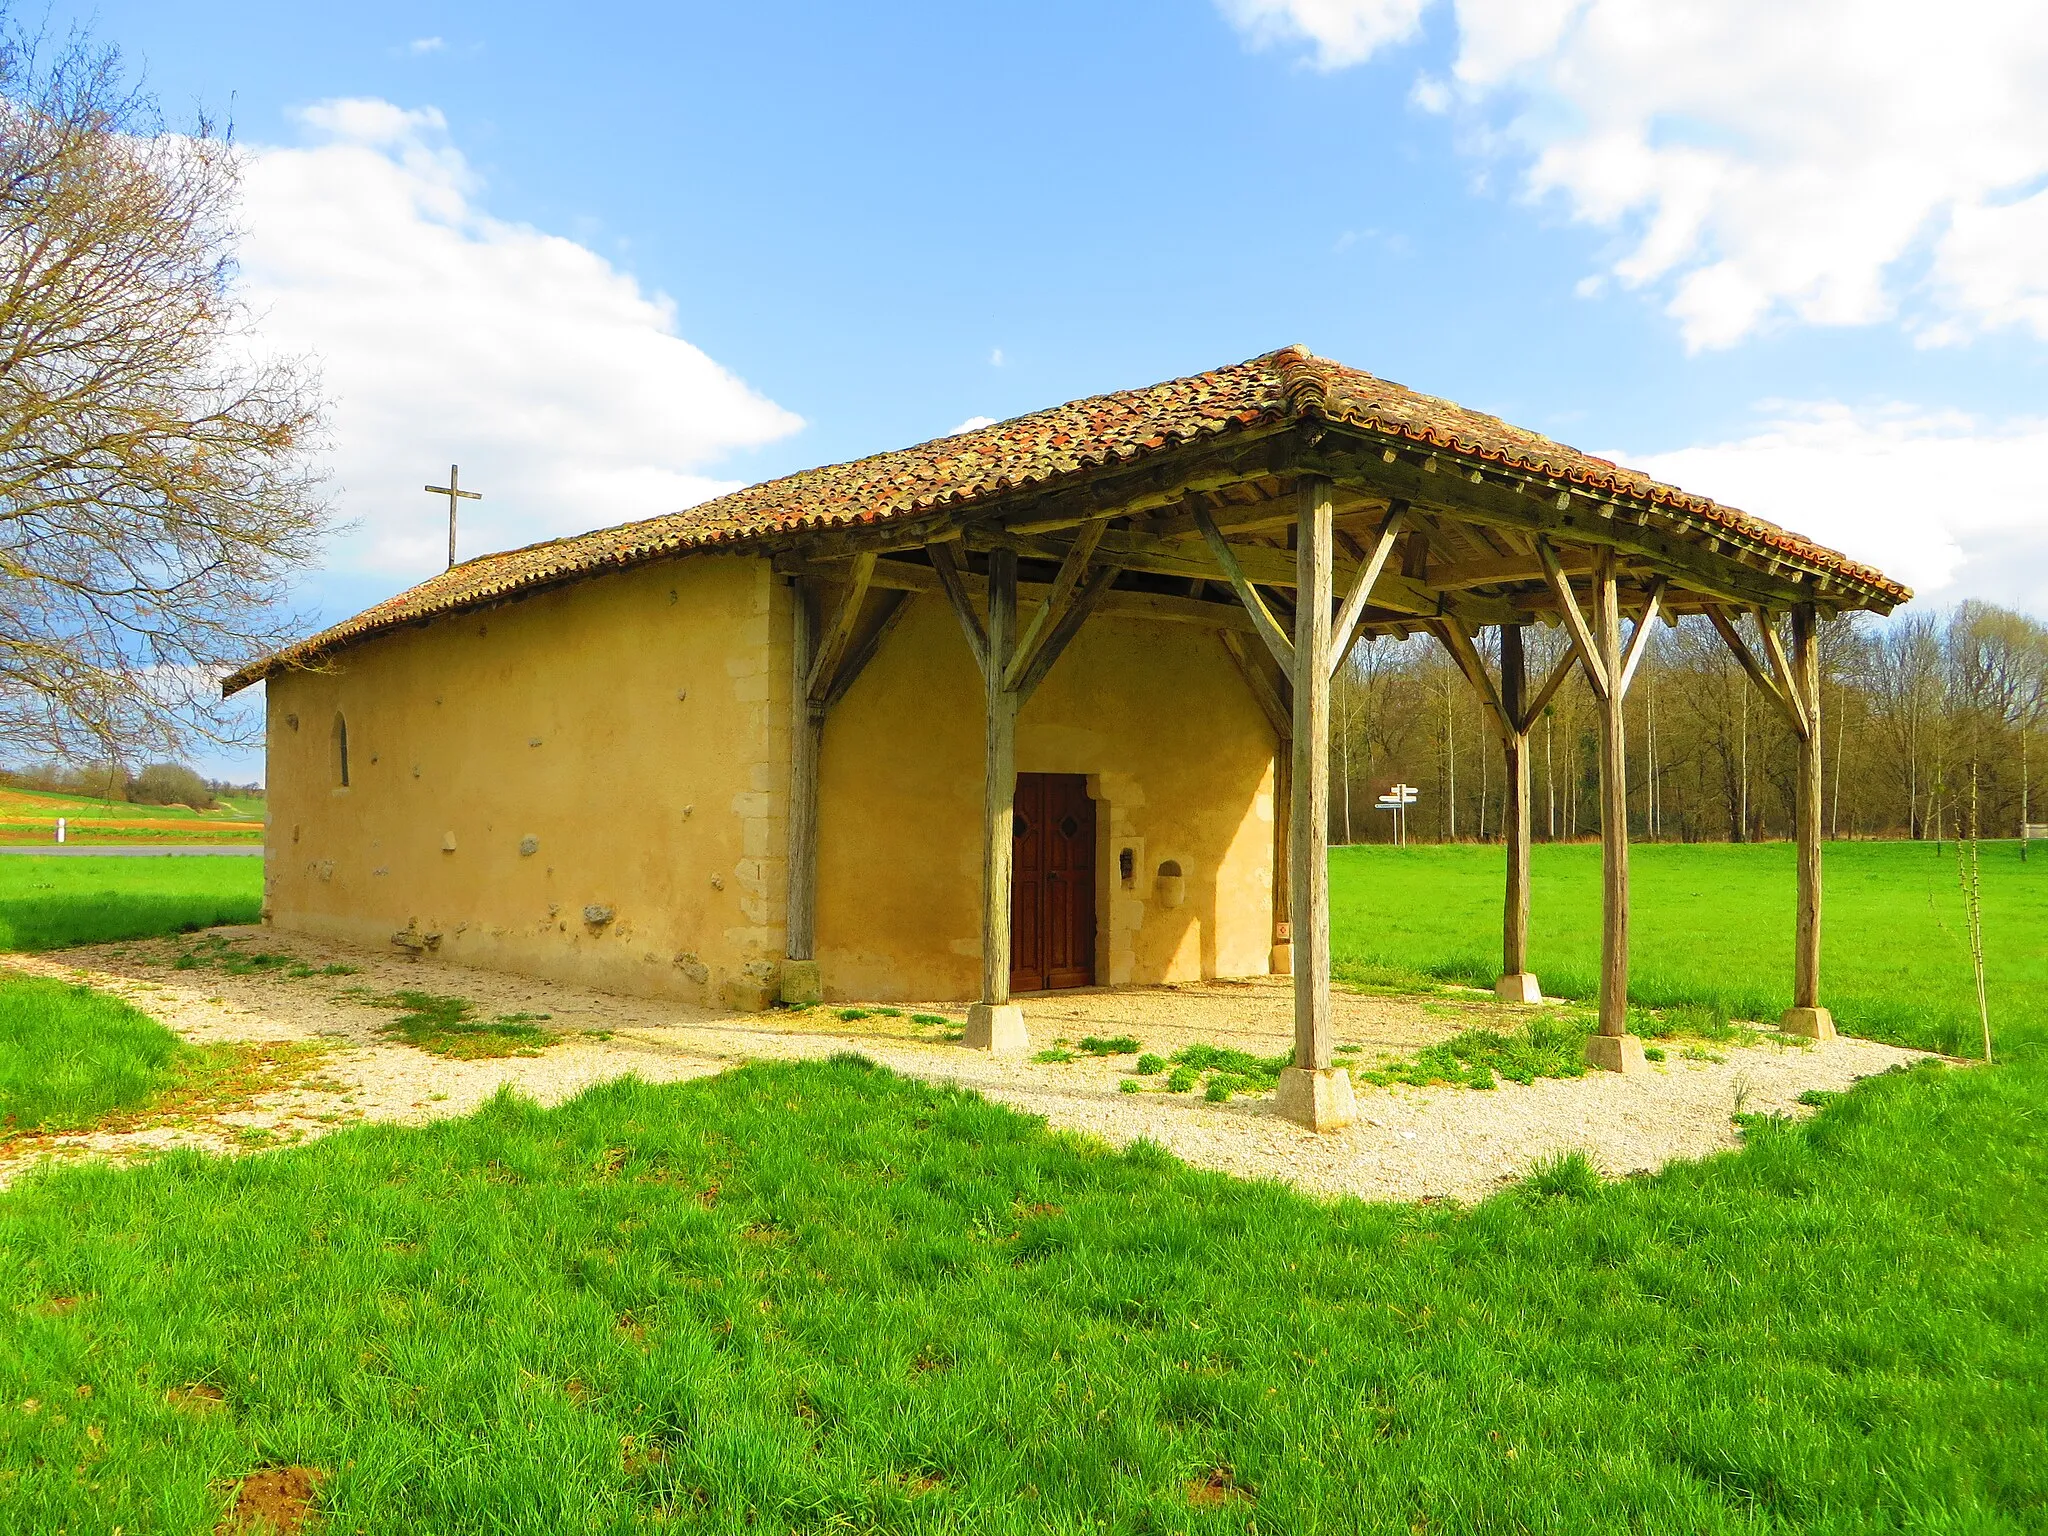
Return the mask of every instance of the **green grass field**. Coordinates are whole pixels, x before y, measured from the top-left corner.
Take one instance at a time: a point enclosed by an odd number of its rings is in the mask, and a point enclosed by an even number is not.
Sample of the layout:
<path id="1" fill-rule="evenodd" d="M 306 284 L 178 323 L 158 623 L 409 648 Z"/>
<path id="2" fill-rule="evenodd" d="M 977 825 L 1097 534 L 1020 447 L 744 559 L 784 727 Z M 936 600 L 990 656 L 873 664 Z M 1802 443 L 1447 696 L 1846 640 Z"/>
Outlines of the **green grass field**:
<path id="1" fill-rule="evenodd" d="M 2041 1073 L 1930 1071 L 1870 1083 L 1800 1130 L 1758 1123 L 1748 1151 L 1605 1188 L 1570 1166 L 1475 1209 L 1333 1205 L 1057 1135 L 1007 1109 L 846 1060 L 744 1069 L 684 1086 L 614 1082 L 551 1112 L 512 1100 L 428 1129 L 372 1128 L 238 1162 L 179 1154 L 142 1173 L 83 1167 L 0 1197 L 0 1394 L 16 1408 L 0 1424 L 0 1525 L 10 1530 L 211 1531 L 231 1480 L 265 1464 L 321 1468 L 328 1529 L 350 1532 L 777 1531 L 2030 1531 L 2048 1510 L 2048 1145 L 2036 1120 Z"/>
<path id="2" fill-rule="evenodd" d="M 1823 998 L 1848 1032 L 1956 1053 L 1977 1054 L 1980 1034 L 1952 842 L 1938 854 L 1932 844 L 1855 842 L 1827 845 L 1824 869 Z M 1631 998 L 1648 1006 L 1718 1002 L 1740 1017 L 1772 1020 L 1791 1000 L 1794 867 L 1791 845 L 1657 845 L 1631 849 Z M 1485 986 L 1499 974 L 1503 853 L 1497 846 L 1338 847 L 1331 854 L 1333 947 L 1340 975 L 1403 970 Z M 2016 842 L 1985 844 L 1982 866 L 1987 979 L 1995 1038 L 2010 1049 L 2048 1042 L 2048 846 L 2023 863 Z M 1531 963 L 1549 994 L 1595 996 L 1600 938 L 1600 849 L 1582 845 L 1540 845 L 1532 850 Z"/>
<path id="3" fill-rule="evenodd" d="M 133 1108 L 173 1082 L 180 1057 L 195 1054 L 169 1030 L 128 1005 L 89 988 L 34 978 L 0 977 L 0 1134 L 18 1130 L 58 1130 L 88 1125 L 115 1110 Z"/>
<path id="4" fill-rule="evenodd" d="M 323 1530 L 335 1532 L 1454 1532 L 2039 1532 L 2048 1511 L 2048 1051 L 1987 1070 L 1922 1069 L 1868 1081 L 1800 1125 L 1751 1117 L 1745 1150 L 1614 1184 L 1567 1159 L 1481 1206 L 1332 1204 L 1187 1168 L 1144 1144 L 1120 1155 L 966 1094 L 896 1078 L 857 1059 L 745 1068 L 688 1084 L 607 1083 L 552 1111 L 505 1096 L 472 1117 L 422 1128 L 370 1127 L 240 1160 L 179 1153 L 142 1168 L 58 1167 L 0 1195 L 0 1531 L 214 1532 L 238 1479 L 268 1467 L 315 1468 Z M 1487 969 L 1489 849 L 1339 852 L 1340 943 L 1354 968 Z M 1641 935 L 1653 975 L 1711 998 L 1772 985 L 1763 937 L 1783 885 L 1768 849 L 1699 851 L 1729 861 L 1684 918 Z M 231 898 L 196 861 L 120 861 L 63 920 L 134 933 Z M 1836 934 L 1876 936 L 1857 976 L 1902 972 L 1900 1030 L 1935 1028 L 1955 1000 L 1896 890 Z M 1542 850 L 1537 950 L 1554 991 L 1585 931 L 1559 921 L 1585 849 Z M 2006 922 L 2031 911 L 2025 883 L 1996 899 Z M 119 881 L 143 887 L 123 915 Z"/>
<path id="5" fill-rule="evenodd" d="M 14 854 L 0 859 L 0 950 L 34 951 L 257 921 L 261 909 L 262 861 L 261 857 L 47 857 Z"/>

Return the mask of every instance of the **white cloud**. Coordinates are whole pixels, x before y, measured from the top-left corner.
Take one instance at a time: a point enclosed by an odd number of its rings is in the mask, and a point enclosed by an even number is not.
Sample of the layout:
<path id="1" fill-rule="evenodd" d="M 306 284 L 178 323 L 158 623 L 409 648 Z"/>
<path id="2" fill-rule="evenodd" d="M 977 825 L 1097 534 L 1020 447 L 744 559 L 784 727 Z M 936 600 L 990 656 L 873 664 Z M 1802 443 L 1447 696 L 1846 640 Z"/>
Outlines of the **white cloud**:
<path id="1" fill-rule="evenodd" d="M 705 474 L 725 453 L 775 440 L 802 425 L 676 334 L 673 304 L 580 243 L 490 216 L 479 204 L 481 185 L 432 108 L 408 111 L 381 100 L 326 101 L 299 114 L 311 142 L 305 147 L 256 149 L 245 171 L 244 287 L 268 346 L 316 354 L 336 406 L 334 467 L 342 515 L 360 523 L 333 554 L 333 567 L 421 578 L 445 563 L 445 502 L 422 492 L 456 461 L 485 501 L 463 503 L 464 556 L 677 509 L 729 486 Z"/>
<path id="2" fill-rule="evenodd" d="M 991 367 L 1003 367 L 1006 361 L 1004 350 L 1000 347 L 994 347 L 991 352 L 989 362 Z"/>
<path id="3" fill-rule="evenodd" d="M 1409 98 L 1411 104 L 1423 111 L 1433 115 L 1438 115 L 1448 112 L 1454 102 L 1450 86 L 1442 80 L 1428 74 L 1418 75 L 1412 86 Z"/>
<path id="4" fill-rule="evenodd" d="M 407 46 L 407 51 L 415 56 L 441 51 L 445 48 L 445 40 L 439 36 L 428 36 L 413 39 Z"/>
<path id="5" fill-rule="evenodd" d="M 2038 0 L 1961 0 L 1938 17 L 1903 0 L 1453 0 L 1460 35 L 1453 80 L 1483 144 L 1526 156 L 1529 192 L 1561 197 L 1577 219 L 1614 230 L 1623 244 L 1610 269 L 1623 283 L 1657 290 L 1692 348 L 1724 347 L 1784 318 L 1819 324 L 1867 324 L 1900 315 L 1928 342 L 1952 341 L 1989 327 L 2022 326 L 2048 338 L 2048 32 Z M 1324 68 L 1357 62 L 1412 35 L 1430 0 L 1217 0 L 1225 14 L 1256 39 L 1305 38 Z M 1429 109 L 1440 97 L 1418 87 L 1417 104 Z"/>
<path id="6" fill-rule="evenodd" d="M 1299 40 L 1313 44 L 1317 67 L 1330 71 L 1363 62 L 1382 46 L 1406 40 L 1418 30 L 1421 14 L 1431 0 L 1217 0 L 1226 16 L 1260 47 Z"/>
<path id="7" fill-rule="evenodd" d="M 1739 439 L 1654 455 L 1608 454 L 1670 482 L 1757 514 L 1861 559 L 1915 588 L 1918 597 L 1944 603 L 1973 595 L 2048 617 L 2048 483 L 2039 466 L 2048 461 L 2048 419 L 1987 425 L 1956 413 L 1929 413 L 1902 406 L 1863 412 L 1831 401 L 1775 406 L 1759 431 Z"/>
<path id="8" fill-rule="evenodd" d="M 995 418 L 979 415 L 968 418 L 943 435 L 949 437 L 984 428 L 995 424 Z"/>

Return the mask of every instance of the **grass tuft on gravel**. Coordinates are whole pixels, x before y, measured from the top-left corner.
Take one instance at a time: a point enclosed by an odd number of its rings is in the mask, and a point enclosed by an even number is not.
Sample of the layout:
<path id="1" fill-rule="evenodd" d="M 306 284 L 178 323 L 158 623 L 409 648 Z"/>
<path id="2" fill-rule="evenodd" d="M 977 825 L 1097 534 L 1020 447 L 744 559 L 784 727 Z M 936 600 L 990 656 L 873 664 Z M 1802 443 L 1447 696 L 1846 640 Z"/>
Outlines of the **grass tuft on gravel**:
<path id="1" fill-rule="evenodd" d="M 176 1154 L 144 1169 L 53 1168 L 0 1199 L 0 1529 L 212 1532 L 238 1478 L 277 1464 L 319 1467 L 322 1528 L 372 1535 L 556 1530 L 1243 1531 L 1677 1531 L 2033 1530 L 2048 1495 L 2048 1066 L 1897 1072 L 1830 1101 L 1807 1124 L 1752 1124 L 1745 1150 L 1614 1183 L 1569 1157 L 1480 1207 L 1334 1204 L 1190 1169 L 1144 1143 L 1120 1154 L 976 1098 L 842 1059 L 756 1066 L 681 1085 L 610 1082 L 550 1111 L 504 1095 L 470 1118 L 420 1128 L 368 1127 L 245 1160 Z"/>
<path id="2" fill-rule="evenodd" d="M 474 1019 L 474 1005 L 464 998 L 412 990 L 403 990 L 367 999 L 374 1006 L 402 1010 L 399 1017 L 380 1027 L 380 1032 L 403 1043 L 435 1055 L 462 1060 L 535 1055 L 562 1037 L 536 1025 L 546 1015 L 524 1014 L 501 1015 L 489 1020 Z"/>

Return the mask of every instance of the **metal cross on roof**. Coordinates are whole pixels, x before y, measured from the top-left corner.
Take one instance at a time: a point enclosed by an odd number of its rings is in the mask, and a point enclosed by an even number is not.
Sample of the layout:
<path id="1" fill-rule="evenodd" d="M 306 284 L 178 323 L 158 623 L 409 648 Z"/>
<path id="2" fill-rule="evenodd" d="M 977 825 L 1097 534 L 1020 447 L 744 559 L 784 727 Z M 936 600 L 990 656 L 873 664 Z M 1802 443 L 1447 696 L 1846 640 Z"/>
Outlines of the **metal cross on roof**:
<path id="1" fill-rule="evenodd" d="M 424 489 L 429 493 L 448 496 L 448 565 L 450 569 L 456 563 L 457 507 L 459 499 L 482 499 L 481 493 L 462 489 L 459 484 L 459 466 L 451 464 L 447 486 L 427 485 Z"/>

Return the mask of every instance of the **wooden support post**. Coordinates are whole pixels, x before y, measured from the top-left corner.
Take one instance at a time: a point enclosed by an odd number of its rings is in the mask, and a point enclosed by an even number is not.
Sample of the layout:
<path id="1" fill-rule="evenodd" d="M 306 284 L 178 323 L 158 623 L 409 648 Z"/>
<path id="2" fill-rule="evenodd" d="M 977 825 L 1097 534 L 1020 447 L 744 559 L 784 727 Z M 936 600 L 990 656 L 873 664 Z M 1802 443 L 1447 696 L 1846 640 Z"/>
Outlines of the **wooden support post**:
<path id="1" fill-rule="evenodd" d="M 1503 916 L 1503 970 L 1495 991 L 1503 1001 L 1534 1004 L 1542 1001 L 1538 980 L 1527 968 L 1527 937 L 1530 897 L 1530 808 L 1529 709 L 1523 629 L 1518 625 L 1500 626 L 1501 712 L 1507 729 L 1503 741 L 1506 770 L 1503 821 L 1506 862 Z"/>
<path id="2" fill-rule="evenodd" d="M 1321 1132 L 1353 1123 L 1356 1113 L 1349 1071 L 1332 1065 L 1334 1040 L 1331 1005 L 1327 841 L 1333 538 L 1332 482 L 1320 476 L 1303 476 L 1297 484 L 1297 603 L 1291 654 L 1293 677 L 1293 734 L 1291 854 L 1291 901 L 1295 1011 L 1295 1064 L 1281 1075 L 1276 1106 L 1281 1114 Z"/>
<path id="3" fill-rule="evenodd" d="M 1029 1047 L 1021 1010 L 1010 999 L 1014 833 L 1016 696 L 1005 680 L 1017 635 L 1017 557 L 1013 550 L 998 548 L 990 552 L 985 670 L 985 742 L 982 907 L 982 993 L 969 1010 L 964 1036 L 966 1046 L 1018 1054 Z"/>
<path id="4" fill-rule="evenodd" d="M 1819 987 L 1822 902 L 1821 808 L 1822 802 L 1822 744 L 1820 739 L 1818 617 L 1813 604 L 1801 602 L 1791 610 L 1793 649 L 1785 680 L 1807 727 L 1797 732 L 1797 777 L 1795 791 L 1795 828 L 1797 851 L 1795 966 L 1793 1006 L 1780 1019 L 1785 1032 L 1820 1039 L 1835 1037 L 1831 1011 L 1821 1006 Z"/>
<path id="5" fill-rule="evenodd" d="M 823 995 L 815 959 L 816 871 L 818 840 L 817 801 L 825 704 L 809 695 L 818 642 L 815 596 L 808 581 L 800 578 L 791 581 L 792 643 L 790 782 L 787 823 L 788 859 L 785 960 L 779 990 L 785 1001 L 819 1001 Z"/>
<path id="6" fill-rule="evenodd" d="M 1598 1033 L 1587 1039 L 1588 1060 L 1596 1067 L 1623 1072 L 1647 1069 L 1641 1041 L 1627 1032 L 1629 909 L 1624 696 L 1617 686 L 1622 674 L 1621 621 L 1613 551 L 1603 548 L 1597 553 L 1594 577 L 1595 624 L 1591 637 L 1599 673 L 1611 685 L 1600 689 L 1599 776 L 1603 862 L 1603 920 Z"/>

